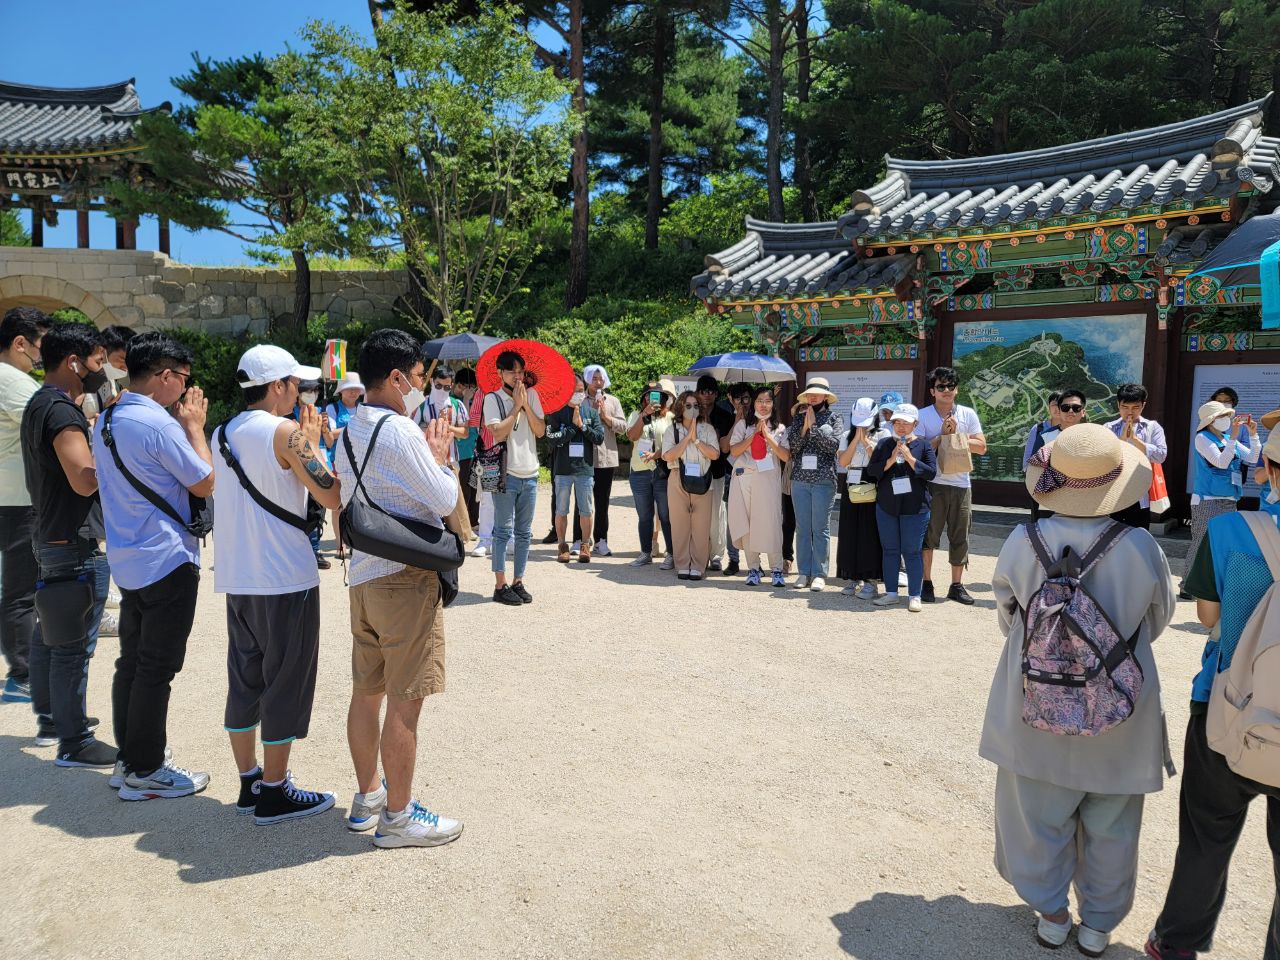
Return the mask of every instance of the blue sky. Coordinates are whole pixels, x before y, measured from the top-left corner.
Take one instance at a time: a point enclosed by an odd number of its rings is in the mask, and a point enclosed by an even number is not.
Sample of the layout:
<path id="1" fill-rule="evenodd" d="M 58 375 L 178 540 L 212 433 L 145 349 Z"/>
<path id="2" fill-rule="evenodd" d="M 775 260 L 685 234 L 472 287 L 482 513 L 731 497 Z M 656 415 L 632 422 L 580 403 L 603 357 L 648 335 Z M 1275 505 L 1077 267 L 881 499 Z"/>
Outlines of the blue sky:
<path id="1" fill-rule="evenodd" d="M 323 19 L 347 25 L 371 35 L 366 0 L 216 0 L 208 5 L 140 0 L 128 4 L 99 0 L 65 0 L 57 5 L 23 4 L 16 0 L 0 0 L 6 32 L 0 80 L 51 86 L 94 86 L 135 77 L 144 107 L 181 99 L 169 78 L 189 71 L 192 51 L 217 59 L 260 51 L 269 55 L 282 51 L 290 43 L 297 44 L 299 29 L 310 19 Z M 171 238 L 172 257 L 185 262 L 215 264 L 245 262 L 241 241 L 216 231 L 193 232 L 174 226 Z M 75 247 L 75 217 L 64 213 L 57 228 L 45 228 L 45 245 Z M 91 217 L 91 240 L 93 247 L 114 247 L 114 223 L 103 213 Z M 156 220 L 148 219 L 139 226 L 138 248 L 157 249 Z"/>

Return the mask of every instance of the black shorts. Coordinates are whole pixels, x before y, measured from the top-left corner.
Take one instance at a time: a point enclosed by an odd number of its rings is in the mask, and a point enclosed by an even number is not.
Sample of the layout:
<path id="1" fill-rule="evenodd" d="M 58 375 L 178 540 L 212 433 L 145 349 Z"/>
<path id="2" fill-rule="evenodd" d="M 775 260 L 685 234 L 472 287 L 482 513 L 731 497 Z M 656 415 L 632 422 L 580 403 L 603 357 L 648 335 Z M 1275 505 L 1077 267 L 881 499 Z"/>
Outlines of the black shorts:
<path id="1" fill-rule="evenodd" d="M 276 744 L 304 738 L 308 731 L 317 677 L 319 634 L 319 590 L 315 588 L 283 595 L 227 595 L 228 649 L 228 688 L 224 724 L 229 733 L 249 731 L 261 724 L 260 736 L 264 744 Z"/>

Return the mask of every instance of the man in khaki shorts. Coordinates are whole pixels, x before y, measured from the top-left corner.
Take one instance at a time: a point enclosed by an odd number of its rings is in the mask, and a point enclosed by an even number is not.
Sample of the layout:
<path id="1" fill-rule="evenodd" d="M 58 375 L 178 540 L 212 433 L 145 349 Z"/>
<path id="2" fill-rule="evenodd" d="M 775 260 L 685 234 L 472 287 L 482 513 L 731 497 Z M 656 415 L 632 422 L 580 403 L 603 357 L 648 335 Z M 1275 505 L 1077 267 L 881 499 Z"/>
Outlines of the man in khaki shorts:
<path id="1" fill-rule="evenodd" d="M 441 587 L 438 574 L 355 551 L 349 571 L 351 613 L 353 692 L 348 717 L 348 738 L 358 785 L 348 818 L 349 829 L 361 831 L 377 826 L 373 843 L 381 847 L 436 846 L 458 838 L 464 826 L 459 821 L 440 816 L 413 797 L 412 786 L 416 757 L 418 720 L 424 698 L 444 690 L 444 631 Z M 444 526 L 442 519 L 455 509 L 460 493 L 456 477 L 448 465 L 452 435 L 447 417 L 433 420 L 422 429 L 410 418 L 422 404 L 425 375 L 418 342 L 400 330 L 377 330 L 360 352 L 359 372 L 367 398 L 350 419 L 345 432 L 352 449 L 340 442 L 335 460 L 344 506 L 357 494 L 396 515 Z M 379 750 L 385 779 L 378 783 Z M 378 719 L 385 698 L 386 722 Z M 379 429 L 370 454 L 371 437 Z"/>

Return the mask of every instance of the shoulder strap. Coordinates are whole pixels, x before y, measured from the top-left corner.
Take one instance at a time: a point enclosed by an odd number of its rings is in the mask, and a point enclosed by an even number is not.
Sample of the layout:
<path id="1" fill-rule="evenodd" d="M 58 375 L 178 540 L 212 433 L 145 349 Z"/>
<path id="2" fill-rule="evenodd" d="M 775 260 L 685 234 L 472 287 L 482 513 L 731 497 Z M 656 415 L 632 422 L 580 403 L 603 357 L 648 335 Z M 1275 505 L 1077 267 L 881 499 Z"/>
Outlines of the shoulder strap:
<path id="1" fill-rule="evenodd" d="M 306 520 L 291 513 L 265 497 L 250 481 L 239 462 L 229 447 L 226 434 L 231 420 L 227 420 L 218 429 L 218 442 L 220 454 L 235 474 L 240 484 L 257 506 L 275 518 L 305 533 L 309 532 L 309 526 Z"/>
<path id="2" fill-rule="evenodd" d="M 365 456 L 359 467 L 357 469 L 355 453 L 349 438 L 349 431 L 344 431 L 344 448 L 354 471 L 357 491 L 363 494 L 366 502 L 372 507 L 382 512 L 386 512 L 374 502 L 368 493 L 367 489 L 363 487 L 362 478 L 378 436 L 385 422 L 391 417 L 396 415 L 389 413 L 378 420 L 371 435 Z"/>
<path id="3" fill-rule="evenodd" d="M 1051 571 L 1055 564 L 1039 526 L 1038 522 L 1024 524 L 1024 530 L 1042 567 L 1046 573 Z"/>
<path id="4" fill-rule="evenodd" d="M 1241 514 L 1258 544 L 1270 570 L 1273 580 L 1280 584 L 1280 531 L 1266 513 L 1254 511 L 1242 511 Z"/>
<path id="5" fill-rule="evenodd" d="M 177 510 L 157 493 L 142 483 L 125 465 L 116 447 L 111 422 L 115 408 L 114 404 L 104 412 L 103 441 L 111 453 L 114 462 L 118 470 L 134 489 L 154 506 L 179 525 L 185 529 L 189 522 L 183 519 Z"/>
<path id="6" fill-rule="evenodd" d="M 1089 549 L 1082 560 L 1079 576 L 1083 577 L 1105 554 L 1120 538 L 1129 532 L 1131 528 L 1124 524 L 1113 520 L 1110 525 L 1102 532 Z"/>

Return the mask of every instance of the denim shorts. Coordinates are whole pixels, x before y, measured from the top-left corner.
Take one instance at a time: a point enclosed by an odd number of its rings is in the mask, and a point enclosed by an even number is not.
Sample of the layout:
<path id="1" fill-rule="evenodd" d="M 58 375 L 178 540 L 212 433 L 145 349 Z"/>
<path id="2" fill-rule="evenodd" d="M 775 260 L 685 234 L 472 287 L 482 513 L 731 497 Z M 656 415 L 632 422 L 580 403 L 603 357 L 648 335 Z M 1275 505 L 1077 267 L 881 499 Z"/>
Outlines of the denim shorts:
<path id="1" fill-rule="evenodd" d="M 554 479 L 555 516 L 570 516 L 570 491 L 573 490 L 578 514 L 583 517 L 591 517 L 593 510 L 593 491 L 594 477 L 590 475 L 580 475 L 564 476 L 557 474 Z"/>

